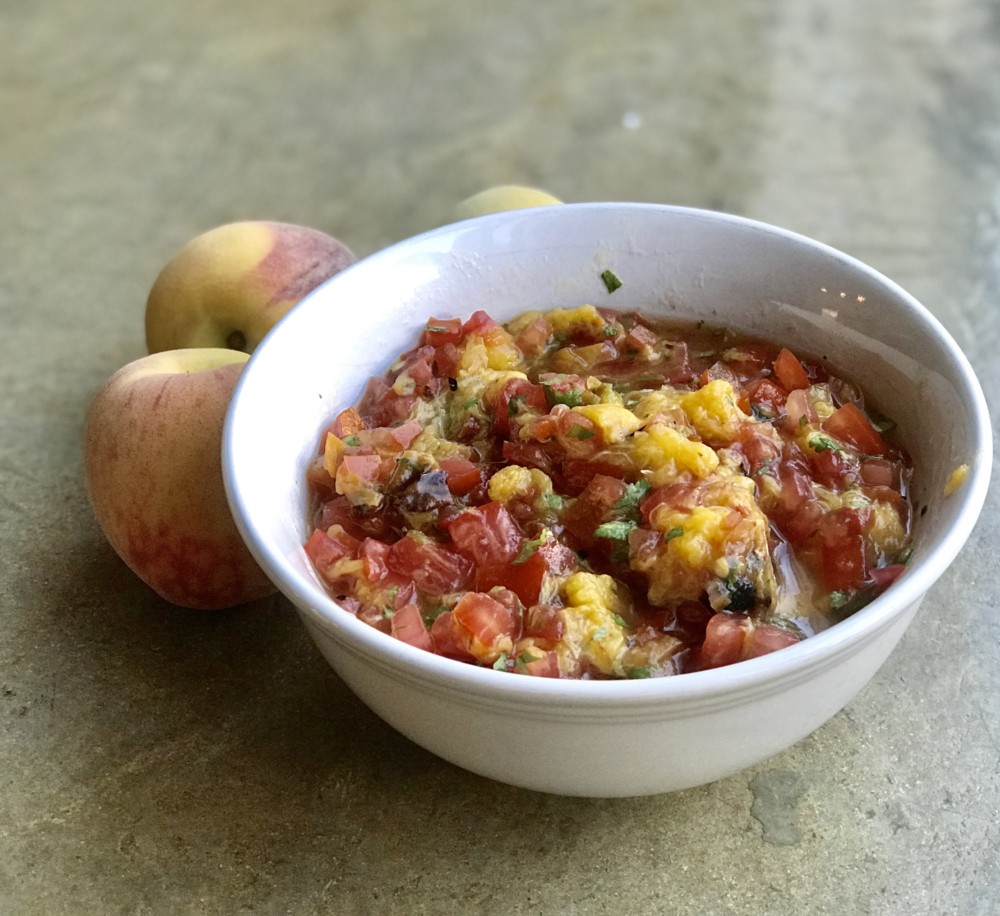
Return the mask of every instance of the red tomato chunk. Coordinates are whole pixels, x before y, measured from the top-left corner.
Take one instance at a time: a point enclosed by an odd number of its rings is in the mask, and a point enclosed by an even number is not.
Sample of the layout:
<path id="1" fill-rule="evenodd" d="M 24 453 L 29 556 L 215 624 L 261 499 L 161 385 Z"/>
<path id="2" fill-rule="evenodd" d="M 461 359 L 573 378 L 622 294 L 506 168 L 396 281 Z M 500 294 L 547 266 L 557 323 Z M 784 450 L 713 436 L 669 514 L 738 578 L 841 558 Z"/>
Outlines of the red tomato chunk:
<path id="1" fill-rule="evenodd" d="M 910 463 L 883 423 L 865 413 L 858 388 L 826 364 L 789 348 L 711 328 L 670 326 L 639 314 L 583 307 L 526 313 L 502 326 L 483 310 L 464 318 L 429 318 L 413 348 L 398 357 L 384 376 L 371 379 L 360 402 L 340 412 L 320 437 L 319 452 L 307 471 L 314 528 L 304 548 L 317 574 L 345 610 L 400 642 L 459 661 L 526 676 L 599 679 L 660 677 L 734 664 L 787 648 L 865 605 L 905 573 L 910 534 Z"/>

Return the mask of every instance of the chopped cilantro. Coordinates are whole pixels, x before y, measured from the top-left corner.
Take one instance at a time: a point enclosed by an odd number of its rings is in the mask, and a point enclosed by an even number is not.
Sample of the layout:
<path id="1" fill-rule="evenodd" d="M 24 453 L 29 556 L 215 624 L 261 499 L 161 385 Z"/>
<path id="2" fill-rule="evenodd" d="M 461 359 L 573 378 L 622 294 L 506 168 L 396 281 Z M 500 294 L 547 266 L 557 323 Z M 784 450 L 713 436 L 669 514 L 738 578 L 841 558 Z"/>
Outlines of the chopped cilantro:
<path id="1" fill-rule="evenodd" d="M 614 505 L 614 510 L 622 514 L 627 515 L 637 511 L 640 503 L 645 497 L 651 489 L 651 484 L 646 478 L 642 478 L 634 483 L 627 484 L 625 492 Z"/>
<path id="2" fill-rule="evenodd" d="M 809 447 L 819 453 L 830 451 L 842 453 L 846 450 L 838 443 L 827 435 L 822 434 L 818 434 L 809 438 L 808 443 Z"/>
<path id="3" fill-rule="evenodd" d="M 532 662 L 539 661 L 541 657 L 533 655 L 529 650 L 526 650 L 516 658 L 515 663 L 519 670 L 523 672 L 526 671 L 527 665 Z"/>
<path id="4" fill-rule="evenodd" d="M 671 529 L 664 534 L 664 541 L 668 542 L 684 534 L 684 529 L 678 526 Z"/>
<path id="5" fill-rule="evenodd" d="M 831 592 L 829 598 L 830 608 L 833 610 L 839 609 L 846 605 L 852 596 L 852 592 L 841 590 Z"/>
<path id="6" fill-rule="evenodd" d="M 613 614 L 612 616 L 615 621 L 621 628 L 626 629 L 628 625 L 624 619 L 618 614 Z"/>
<path id="7" fill-rule="evenodd" d="M 526 541 L 522 546 L 518 554 L 512 562 L 515 565 L 519 565 L 525 562 L 536 552 L 538 548 L 552 539 L 553 535 L 551 531 L 547 528 L 543 528 L 541 533 L 538 538 Z"/>
<path id="8" fill-rule="evenodd" d="M 766 474 L 771 470 L 775 460 L 774 458 L 768 458 L 763 462 L 759 468 L 752 472 L 751 477 L 757 477 Z"/>
<path id="9" fill-rule="evenodd" d="M 428 611 L 423 613 L 422 616 L 425 622 L 429 625 L 433 623 L 441 614 L 448 610 L 447 605 L 442 604 L 438 604 Z"/>
<path id="10" fill-rule="evenodd" d="M 462 405 L 464 409 L 469 410 L 479 405 L 479 401 L 475 397 L 466 401 Z"/>
<path id="11" fill-rule="evenodd" d="M 508 656 L 506 652 L 501 652 L 495 662 L 493 663 L 492 668 L 496 670 L 503 671 L 507 670 Z"/>
<path id="12" fill-rule="evenodd" d="M 594 537 L 605 538 L 620 541 L 626 541 L 630 533 L 637 525 L 636 521 L 626 520 L 617 520 L 603 523 L 596 528 L 594 532 Z"/>
<path id="13" fill-rule="evenodd" d="M 632 668 L 628 668 L 625 672 L 628 678 L 633 679 L 641 679 L 650 678 L 652 675 L 652 669 L 648 667 L 636 667 Z"/>
<path id="14" fill-rule="evenodd" d="M 551 405 L 560 404 L 564 404 L 570 407 L 582 406 L 583 402 L 583 389 L 576 387 L 561 390 L 557 389 L 552 385 L 543 382 L 542 386 L 545 391 L 548 400 Z"/>
<path id="15" fill-rule="evenodd" d="M 395 613 L 395 609 L 389 605 L 386 605 L 382 611 L 384 617 L 391 620 Z"/>
<path id="16" fill-rule="evenodd" d="M 614 338 L 618 336 L 618 328 L 613 324 L 607 324 L 603 329 L 603 333 L 605 337 L 610 338 Z"/>
<path id="17" fill-rule="evenodd" d="M 344 437 L 343 442 L 346 446 L 355 447 L 360 446 L 360 441 L 359 437 L 355 434 L 351 434 Z"/>
<path id="18" fill-rule="evenodd" d="M 614 272 L 609 269 L 603 271 L 600 276 L 606 287 L 608 293 L 612 293 L 622 286 L 622 282 Z"/>
<path id="19" fill-rule="evenodd" d="M 800 418 L 799 422 L 799 426 L 802 427 L 808 425 L 808 418 L 804 413 Z"/>
<path id="20" fill-rule="evenodd" d="M 508 403 L 507 408 L 508 417 L 514 417 L 519 413 L 526 399 L 524 395 L 516 395 L 511 397 Z"/>
<path id="21" fill-rule="evenodd" d="M 562 509 L 565 504 L 565 500 L 559 494 L 550 491 L 543 494 L 543 501 L 546 508 L 557 511 Z"/>
<path id="22" fill-rule="evenodd" d="M 581 440 L 587 440 L 591 438 L 595 435 L 595 431 L 587 428 L 580 424 L 576 424 L 570 428 L 569 433 L 572 437 Z"/>

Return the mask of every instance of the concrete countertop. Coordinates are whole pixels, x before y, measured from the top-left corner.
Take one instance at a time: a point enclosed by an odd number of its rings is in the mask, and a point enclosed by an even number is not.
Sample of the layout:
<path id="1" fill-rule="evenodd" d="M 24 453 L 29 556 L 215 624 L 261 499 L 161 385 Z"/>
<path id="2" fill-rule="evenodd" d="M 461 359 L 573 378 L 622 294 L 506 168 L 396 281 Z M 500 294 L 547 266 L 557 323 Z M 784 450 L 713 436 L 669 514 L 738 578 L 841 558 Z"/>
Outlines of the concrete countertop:
<path id="1" fill-rule="evenodd" d="M 538 185 L 567 200 L 643 200 L 717 208 L 786 226 L 848 251 L 897 280 L 939 316 L 969 356 L 989 396 L 1000 388 L 1000 19 L 990 0 L 760 0 L 751 4 L 663 2 L 346 3 L 311 0 L 139 4 L 118 0 L 53 0 L 0 6 L 0 512 L 0 913 L 9 914 L 145 913 L 757 913 L 988 914 L 1000 911 L 1000 630 L 995 545 L 1000 538 L 1000 487 L 993 485 L 981 523 L 883 670 L 841 714 L 798 746 L 737 776 L 681 794 L 615 801 L 567 799 L 520 791 L 462 772 L 409 743 L 368 712 L 328 669 L 283 598 L 213 615 L 182 611 L 160 601 L 113 555 L 92 519 L 82 484 L 81 433 L 85 409 L 106 376 L 143 352 L 144 297 L 161 266 L 192 236 L 231 219 L 266 218 L 317 226 L 363 254 L 449 219 L 457 200 L 505 181 Z"/>

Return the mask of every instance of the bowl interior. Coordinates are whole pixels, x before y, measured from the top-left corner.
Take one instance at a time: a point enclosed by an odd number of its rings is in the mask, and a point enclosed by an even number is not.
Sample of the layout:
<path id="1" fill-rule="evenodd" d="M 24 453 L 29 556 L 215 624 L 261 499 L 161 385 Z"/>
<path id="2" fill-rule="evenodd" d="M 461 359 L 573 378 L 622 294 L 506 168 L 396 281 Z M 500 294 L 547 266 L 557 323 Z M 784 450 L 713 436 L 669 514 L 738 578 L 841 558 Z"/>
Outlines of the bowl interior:
<path id="1" fill-rule="evenodd" d="M 704 321 L 776 341 L 830 363 L 864 388 L 868 402 L 897 422 L 900 436 L 915 462 L 915 551 L 909 570 L 887 594 L 850 619 L 784 652 L 732 667 L 763 675 L 864 635 L 894 610 L 917 601 L 953 558 L 971 530 L 985 496 L 991 458 L 989 426 L 983 395 L 962 353 L 929 312 L 896 285 L 868 267 L 826 246 L 769 226 L 716 213 L 642 204 L 575 204 L 505 213 L 444 227 L 376 253 L 328 281 L 289 313 L 255 352 L 241 378 L 226 423 L 223 470 L 235 518 L 253 553 L 278 586 L 326 631 L 409 669 L 487 679 L 492 688 L 527 690 L 530 678 L 511 678 L 420 652 L 374 631 L 337 608 L 305 560 L 302 545 L 308 534 L 304 468 L 317 451 L 321 431 L 341 409 L 357 401 L 369 376 L 382 373 L 394 356 L 413 346 L 428 317 L 464 317 L 481 308 L 502 322 L 525 310 L 592 304 L 647 312 L 682 321 Z M 689 688 L 665 681 L 590 684 L 603 690 L 681 691 Z M 732 682 L 744 674 L 722 670 L 664 680 L 697 684 Z M 942 497 L 949 475 L 960 464 L 970 465 L 969 479 L 952 497 Z M 610 294 L 600 276 L 612 269 L 622 286 Z M 572 686 L 547 685 L 546 690 L 573 690 Z"/>

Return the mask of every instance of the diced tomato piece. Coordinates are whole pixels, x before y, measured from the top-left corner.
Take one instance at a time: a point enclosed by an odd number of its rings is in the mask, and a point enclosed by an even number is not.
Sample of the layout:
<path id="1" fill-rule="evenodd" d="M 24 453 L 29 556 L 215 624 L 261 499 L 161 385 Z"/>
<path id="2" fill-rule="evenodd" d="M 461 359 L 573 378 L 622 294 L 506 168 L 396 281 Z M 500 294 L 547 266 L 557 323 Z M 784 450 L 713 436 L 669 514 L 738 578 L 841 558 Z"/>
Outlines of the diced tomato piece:
<path id="1" fill-rule="evenodd" d="M 486 594 L 475 592 L 466 592 L 452 610 L 453 618 L 470 638 L 469 648 L 473 655 L 483 661 L 493 661 L 520 636 L 522 621 L 511 608 Z"/>
<path id="2" fill-rule="evenodd" d="M 554 650 L 542 650 L 537 647 L 527 649 L 515 660 L 514 671 L 530 676 L 560 678 L 559 656 Z"/>
<path id="3" fill-rule="evenodd" d="M 430 363 L 435 375 L 439 378 L 452 378 L 457 374 L 459 355 L 459 349 L 455 344 L 449 343 L 436 348 Z"/>
<path id="4" fill-rule="evenodd" d="M 462 328 L 464 334 L 475 333 L 473 334 L 484 335 L 494 329 L 499 327 L 498 323 L 484 311 L 477 309 L 464 324 Z"/>
<path id="5" fill-rule="evenodd" d="M 562 520 L 565 527 L 583 544 L 592 544 L 594 530 L 612 517 L 614 506 L 626 492 L 626 484 L 621 480 L 599 473 L 594 475 L 578 497 L 563 514 Z"/>
<path id="6" fill-rule="evenodd" d="M 569 458 L 591 457 L 603 447 L 602 438 L 595 424 L 584 415 L 561 405 L 553 409 L 551 415 L 556 419 L 556 442 Z"/>
<path id="7" fill-rule="evenodd" d="M 776 521 L 777 527 L 792 545 L 796 547 L 802 547 L 815 535 L 824 516 L 825 510 L 816 498 L 809 498 L 793 509 L 782 514 Z"/>
<path id="8" fill-rule="evenodd" d="M 375 583 L 385 579 L 389 576 L 389 569 L 387 564 L 389 548 L 388 544 L 380 540 L 368 537 L 363 540 L 360 553 L 364 563 L 365 578 L 371 583 Z"/>
<path id="9" fill-rule="evenodd" d="M 822 545 L 822 576 L 824 586 L 830 591 L 859 589 L 864 586 L 867 577 L 864 532 L 870 521 L 871 511 L 843 507 L 832 511 L 822 519 L 819 526 L 819 535 Z"/>
<path id="10" fill-rule="evenodd" d="M 408 421 L 397 427 L 390 427 L 390 436 L 404 449 L 408 448 L 415 438 L 423 432 L 423 427 L 419 422 L 413 421 Z"/>
<path id="11" fill-rule="evenodd" d="M 359 432 L 366 428 L 360 415 L 354 407 L 350 407 L 341 412 L 335 419 L 329 428 L 329 432 L 341 439 Z"/>
<path id="12" fill-rule="evenodd" d="M 781 487 L 779 498 L 781 506 L 787 513 L 798 509 L 807 501 L 814 497 L 811 477 L 807 467 L 802 459 L 794 458 L 788 458 L 782 461 L 778 474 Z"/>
<path id="13" fill-rule="evenodd" d="M 786 391 L 790 392 L 796 390 L 808 388 L 811 383 L 803 365 L 797 357 L 787 348 L 782 348 L 774 360 L 773 367 L 777 378 Z"/>
<path id="14" fill-rule="evenodd" d="M 790 630 L 767 623 L 755 625 L 745 639 L 741 658 L 744 659 L 762 656 L 800 642 L 800 637 Z"/>
<path id="15" fill-rule="evenodd" d="M 640 513 L 645 521 L 649 523 L 659 506 L 665 506 L 675 509 L 691 510 L 703 503 L 703 494 L 696 484 L 684 482 L 653 488 L 639 505 Z"/>
<path id="16" fill-rule="evenodd" d="M 457 550 L 480 565 L 503 563 L 515 558 L 523 538 L 506 508 L 501 503 L 491 502 L 481 506 L 468 509 L 449 521 L 448 530 Z"/>
<path id="17" fill-rule="evenodd" d="M 779 418 L 784 412 L 788 395 L 786 391 L 773 381 L 763 377 L 751 383 L 746 390 L 748 413 L 752 411 L 755 415 L 759 414 L 769 418 Z"/>
<path id="18" fill-rule="evenodd" d="M 747 422 L 742 425 L 739 436 L 740 447 L 747 462 L 749 475 L 753 477 L 768 470 L 775 477 L 779 471 L 774 462 L 781 456 L 781 446 L 768 436 L 760 433 L 760 425 Z"/>
<path id="19" fill-rule="evenodd" d="M 639 353 L 649 352 L 657 343 L 659 338 L 655 332 L 641 324 L 637 324 L 629 330 L 626 336 L 623 348 L 626 352 Z"/>
<path id="20" fill-rule="evenodd" d="M 515 337 L 515 343 L 524 355 L 529 358 L 540 354 L 548 344 L 551 339 L 553 331 L 551 323 L 548 319 L 540 316 L 521 329 Z"/>
<path id="21" fill-rule="evenodd" d="M 394 611 L 390 619 L 391 635 L 397 639 L 422 649 L 432 651 L 433 647 L 431 637 L 424 622 L 418 605 L 410 603 Z"/>
<path id="22" fill-rule="evenodd" d="M 558 608 L 551 605 L 537 604 L 528 608 L 525 617 L 525 635 L 554 642 L 562 639 L 564 631 L 564 622 Z"/>
<path id="23" fill-rule="evenodd" d="M 701 373 L 698 380 L 699 387 L 703 387 L 712 381 L 721 379 L 729 383 L 735 389 L 740 388 L 741 380 L 737 373 L 725 362 L 717 361 Z"/>
<path id="24" fill-rule="evenodd" d="M 460 318 L 446 319 L 431 318 L 427 323 L 420 339 L 421 345 L 427 345 L 435 347 L 440 347 L 447 344 L 458 344 L 464 336 L 463 329 L 463 323 Z"/>
<path id="25" fill-rule="evenodd" d="M 469 647 L 470 641 L 468 634 L 456 621 L 451 611 L 445 611 L 438 616 L 431 625 L 430 632 L 433 649 L 439 655 L 464 661 L 470 661 L 474 659 Z"/>
<path id="26" fill-rule="evenodd" d="M 581 493 L 597 475 L 612 477 L 620 481 L 635 482 L 637 475 L 634 462 L 627 453 L 608 451 L 589 458 L 568 458 L 562 462 L 559 478 L 560 489 L 570 496 L 575 496 Z"/>
<path id="27" fill-rule="evenodd" d="M 883 589 L 894 583 L 905 570 L 906 566 L 902 564 L 895 564 L 877 568 L 870 571 L 870 577 L 876 588 Z"/>
<path id="28" fill-rule="evenodd" d="M 550 410 L 544 388 L 540 385 L 534 384 L 523 379 L 511 379 L 503 387 L 493 409 L 493 431 L 496 436 L 508 436 L 511 431 L 511 423 L 523 410 L 529 410 L 535 413 L 545 414 Z"/>
<path id="29" fill-rule="evenodd" d="M 378 455 L 344 455 L 337 476 L 339 480 L 341 468 L 346 474 L 364 481 L 372 481 L 377 480 L 382 461 Z"/>
<path id="30" fill-rule="evenodd" d="M 520 440 L 516 441 L 505 441 L 502 445 L 502 454 L 504 459 L 512 464 L 516 464 L 525 467 L 540 469 L 551 477 L 555 468 L 554 458 L 545 444 L 528 440 Z"/>
<path id="31" fill-rule="evenodd" d="M 451 493 L 457 496 L 465 496 L 483 482 L 483 472 L 479 466 L 467 459 L 457 458 L 442 458 L 439 462 L 440 468 L 447 474 L 447 484 Z"/>
<path id="32" fill-rule="evenodd" d="M 706 626 L 705 637 L 699 652 L 699 665 L 703 668 L 714 668 L 732 664 L 740 660 L 744 644 L 749 628 L 748 618 L 721 612 L 713 615 Z"/>
<path id="33" fill-rule="evenodd" d="M 858 463 L 855 457 L 842 451 L 831 449 L 814 454 L 810 459 L 818 482 L 834 490 L 838 490 L 858 482 L 860 475 Z"/>
<path id="34" fill-rule="evenodd" d="M 888 457 L 891 449 L 857 406 L 849 402 L 837 409 L 821 424 L 824 430 L 843 442 L 847 442 L 863 454 L 884 457 Z"/>
<path id="35" fill-rule="evenodd" d="M 369 427 L 387 427 L 407 418 L 416 399 L 415 395 L 401 395 L 394 391 L 385 380 L 376 378 L 369 381 L 361 401 L 360 410 L 363 418 Z"/>
<path id="36" fill-rule="evenodd" d="M 576 554 L 559 541 L 552 540 L 541 545 L 520 562 L 512 561 L 507 563 L 487 564 L 479 566 L 476 571 L 475 584 L 477 591 L 487 591 L 497 586 L 504 586 L 516 594 L 526 608 L 538 603 L 547 573 L 562 575 L 576 569 L 577 561 Z"/>
<path id="37" fill-rule="evenodd" d="M 439 595 L 468 587 L 472 579 L 473 565 L 467 558 L 432 541 L 415 537 L 409 533 L 391 546 L 387 556 L 387 564 L 390 570 L 413 581 L 421 592 L 428 595 Z"/>
<path id="38" fill-rule="evenodd" d="M 346 558 L 357 558 L 361 545 L 359 541 L 348 534 L 342 528 L 334 527 L 330 529 L 332 534 L 318 528 L 314 530 L 305 545 L 307 555 L 319 574 L 329 581 L 333 578 L 332 569 L 339 560 Z"/>
<path id="39" fill-rule="evenodd" d="M 898 466 L 889 460 L 878 458 L 870 458 L 862 461 L 860 467 L 860 473 L 862 481 L 866 486 L 875 487 L 896 487 L 898 483 Z"/>

